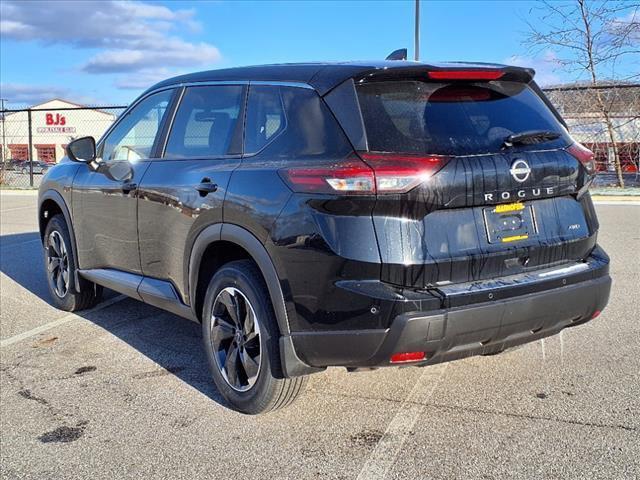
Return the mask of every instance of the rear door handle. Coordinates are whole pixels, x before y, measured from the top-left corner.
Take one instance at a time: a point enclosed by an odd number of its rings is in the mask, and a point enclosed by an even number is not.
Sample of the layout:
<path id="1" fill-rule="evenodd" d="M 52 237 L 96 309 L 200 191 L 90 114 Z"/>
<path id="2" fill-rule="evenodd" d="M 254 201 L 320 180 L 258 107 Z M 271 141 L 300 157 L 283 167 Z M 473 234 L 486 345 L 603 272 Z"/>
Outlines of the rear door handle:
<path id="1" fill-rule="evenodd" d="M 205 197 L 210 193 L 216 192 L 218 188 L 218 185 L 214 183 L 208 178 L 203 178 L 200 184 L 195 189 L 199 192 L 201 197 Z"/>

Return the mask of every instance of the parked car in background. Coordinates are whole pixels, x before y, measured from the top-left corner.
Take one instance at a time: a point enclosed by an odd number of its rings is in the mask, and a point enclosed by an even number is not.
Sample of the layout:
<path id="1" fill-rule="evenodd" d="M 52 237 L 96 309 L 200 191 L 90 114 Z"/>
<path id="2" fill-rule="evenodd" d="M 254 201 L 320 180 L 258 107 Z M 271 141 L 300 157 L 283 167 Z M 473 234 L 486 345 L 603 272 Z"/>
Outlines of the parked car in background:
<path id="1" fill-rule="evenodd" d="M 19 171 L 21 170 L 23 165 L 26 164 L 26 160 L 9 159 L 7 160 L 6 160 L 4 165 L 4 169 L 8 171 L 9 170 Z"/>
<path id="2" fill-rule="evenodd" d="M 533 80 L 533 70 L 502 65 L 390 61 L 369 63 L 295 64 L 239 68 L 189 74 L 158 83 L 136 100 L 97 143 L 89 136 L 68 144 L 70 160 L 53 167 L 39 186 L 39 221 L 50 293 L 56 307 L 71 311 L 87 308 L 99 301 L 103 286 L 200 323 L 213 382 L 232 406 L 246 413 L 260 413 L 288 405 L 301 392 L 307 375 L 334 366 L 356 369 L 407 365 L 426 366 L 479 354 L 486 355 L 552 335 L 595 318 L 607 304 L 611 285 L 608 255 L 597 245 L 598 222 L 588 190 L 596 172 L 592 153 L 569 136 L 565 123 Z"/>
<path id="3" fill-rule="evenodd" d="M 33 174 L 45 174 L 49 169 L 53 165 L 46 162 L 40 161 L 33 161 Z M 30 174 L 31 168 L 29 162 L 25 160 L 20 166 L 19 171 L 23 174 Z M 18 170 L 18 168 L 15 169 Z"/>

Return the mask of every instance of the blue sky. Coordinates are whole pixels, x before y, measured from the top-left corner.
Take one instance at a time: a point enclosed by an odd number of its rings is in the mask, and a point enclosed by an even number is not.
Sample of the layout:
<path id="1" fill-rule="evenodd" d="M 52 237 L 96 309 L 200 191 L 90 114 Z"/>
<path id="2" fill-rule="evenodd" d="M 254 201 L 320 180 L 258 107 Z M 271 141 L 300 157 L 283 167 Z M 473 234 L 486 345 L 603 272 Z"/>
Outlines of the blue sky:
<path id="1" fill-rule="evenodd" d="M 413 1 L 334 2 L 330 1 L 240 2 L 225 1 L 137 2 L 47 2 L 2 0 L 2 40 L 0 44 L 0 65 L 1 95 L 14 105 L 35 103 L 40 100 L 56 96 L 83 103 L 126 104 L 157 80 L 183 72 L 262 63 L 322 60 L 382 59 L 395 48 L 407 47 L 413 56 Z M 421 60 L 462 60 L 498 62 L 532 66 L 538 70 L 538 81 L 548 84 L 574 80 L 556 70 L 551 52 L 530 53 L 522 43 L 535 1 L 427 1 L 421 3 Z"/>

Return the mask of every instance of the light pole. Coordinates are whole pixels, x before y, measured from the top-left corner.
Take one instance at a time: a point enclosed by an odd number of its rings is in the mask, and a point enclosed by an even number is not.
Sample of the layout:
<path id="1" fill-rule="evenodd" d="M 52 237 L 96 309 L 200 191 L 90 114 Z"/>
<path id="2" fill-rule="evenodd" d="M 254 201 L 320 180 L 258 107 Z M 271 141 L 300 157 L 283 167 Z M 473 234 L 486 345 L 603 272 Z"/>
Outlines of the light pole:
<path id="1" fill-rule="evenodd" d="M 420 7 L 420 0 L 415 0 L 415 19 L 414 42 L 414 60 L 419 62 L 419 49 L 420 37 L 419 39 L 420 33 L 419 27 Z"/>

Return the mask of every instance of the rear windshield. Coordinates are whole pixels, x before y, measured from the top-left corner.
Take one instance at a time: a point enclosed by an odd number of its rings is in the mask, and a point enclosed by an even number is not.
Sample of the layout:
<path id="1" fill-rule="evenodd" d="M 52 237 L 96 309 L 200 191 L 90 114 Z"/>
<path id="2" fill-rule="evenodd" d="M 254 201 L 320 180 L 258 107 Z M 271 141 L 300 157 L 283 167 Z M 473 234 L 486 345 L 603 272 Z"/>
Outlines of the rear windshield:
<path id="1" fill-rule="evenodd" d="M 502 147 L 504 139 L 511 134 L 535 130 L 551 131 L 565 134 L 565 130 L 540 97 L 527 85 L 519 82 L 445 83 L 432 83 L 417 81 L 387 81 L 360 84 L 357 89 L 366 131 L 370 151 L 463 155 L 499 152 Z M 544 144 L 544 149 L 564 145 L 567 140 L 562 138 Z"/>

